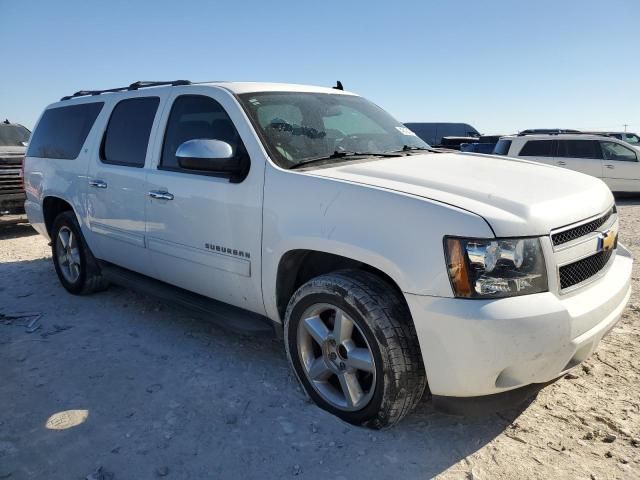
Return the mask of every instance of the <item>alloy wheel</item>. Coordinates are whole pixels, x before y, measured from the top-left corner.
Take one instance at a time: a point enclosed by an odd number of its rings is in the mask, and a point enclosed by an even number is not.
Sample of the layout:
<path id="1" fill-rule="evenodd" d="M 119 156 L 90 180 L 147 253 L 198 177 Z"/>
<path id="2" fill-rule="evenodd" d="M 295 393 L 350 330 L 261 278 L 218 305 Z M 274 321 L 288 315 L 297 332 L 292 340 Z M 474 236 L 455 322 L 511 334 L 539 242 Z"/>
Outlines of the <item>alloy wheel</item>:
<path id="1" fill-rule="evenodd" d="M 298 354 L 306 377 L 315 390 L 326 402 L 343 411 L 355 411 L 364 408 L 372 398 L 376 383 L 376 367 L 373 352 L 363 333 L 356 323 L 342 310 L 330 304 L 315 304 L 305 310 L 299 323 L 297 331 Z"/>
<path id="2" fill-rule="evenodd" d="M 66 280 L 71 283 L 75 283 L 80 276 L 81 268 L 81 259 L 77 237 L 68 226 L 63 226 L 59 229 L 56 241 L 56 249 L 58 262 L 61 272 Z"/>

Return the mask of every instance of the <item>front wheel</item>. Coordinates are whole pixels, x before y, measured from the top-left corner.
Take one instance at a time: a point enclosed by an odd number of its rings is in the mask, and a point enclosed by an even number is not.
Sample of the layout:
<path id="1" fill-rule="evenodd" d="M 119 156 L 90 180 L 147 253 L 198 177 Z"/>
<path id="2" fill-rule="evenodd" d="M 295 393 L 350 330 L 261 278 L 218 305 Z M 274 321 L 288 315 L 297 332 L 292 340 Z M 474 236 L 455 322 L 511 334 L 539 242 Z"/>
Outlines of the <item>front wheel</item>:
<path id="1" fill-rule="evenodd" d="M 426 378 L 418 343 L 408 309 L 402 298 L 386 283 L 374 275 L 359 271 L 344 271 L 321 276 L 311 280 L 299 288 L 290 300 L 285 317 L 285 342 L 289 359 L 302 385 L 311 398 L 322 408 L 353 424 L 376 428 L 382 428 L 395 424 L 416 406 L 425 390 Z"/>

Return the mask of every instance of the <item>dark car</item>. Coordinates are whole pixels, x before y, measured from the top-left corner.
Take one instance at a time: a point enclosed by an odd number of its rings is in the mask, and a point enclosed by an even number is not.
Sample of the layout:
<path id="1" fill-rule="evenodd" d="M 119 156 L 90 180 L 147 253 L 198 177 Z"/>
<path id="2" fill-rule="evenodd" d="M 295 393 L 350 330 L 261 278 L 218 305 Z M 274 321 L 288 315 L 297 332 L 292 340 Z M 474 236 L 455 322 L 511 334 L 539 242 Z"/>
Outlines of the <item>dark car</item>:
<path id="1" fill-rule="evenodd" d="M 441 148 L 456 150 L 461 150 L 461 145 L 465 144 L 469 144 L 478 142 L 478 137 L 462 137 L 448 136 L 442 138 L 440 144 L 434 145 L 434 147 Z"/>
<path id="2" fill-rule="evenodd" d="M 475 128 L 468 124 L 464 123 L 435 123 L 414 122 L 410 123 L 405 123 L 405 126 L 411 130 L 419 137 L 431 146 L 442 146 L 443 137 L 472 137 L 476 138 L 481 135 Z"/>
<path id="3" fill-rule="evenodd" d="M 496 143 L 485 143 L 475 142 L 473 143 L 464 143 L 460 145 L 460 151 L 464 152 L 468 152 L 486 154 L 492 154 L 495 147 Z"/>
<path id="4" fill-rule="evenodd" d="M 502 135 L 482 135 L 474 142 L 468 143 L 464 143 L 460 145 L 460 150 L 464 152 L 469 152 L 487 154 L 492 154 L 496 145 L 500 139 Z"/>
<path id="5" fill-rule="evenodd" d="M 25 196 L 22 178 L 22 170 L 26 148 L 31 132 L 22 125 L 11 123 L 6 120 L 0 124 L 0 216 L 10 214 L 20 214 L 24 213 L 24 206 Z"/>

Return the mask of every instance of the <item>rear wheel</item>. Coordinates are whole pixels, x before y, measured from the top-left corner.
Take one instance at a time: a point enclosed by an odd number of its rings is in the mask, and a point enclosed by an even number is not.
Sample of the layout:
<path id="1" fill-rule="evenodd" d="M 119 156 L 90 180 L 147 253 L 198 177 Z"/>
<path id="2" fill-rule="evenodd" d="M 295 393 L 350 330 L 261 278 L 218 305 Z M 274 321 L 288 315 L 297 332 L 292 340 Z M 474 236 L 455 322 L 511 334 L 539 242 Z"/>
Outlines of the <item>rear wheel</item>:
<path id="1" fill-rule="evenodd" d="M 108 287 L 108 283 L 102 276 L 98 265 L 85 241 L 74 213 L 70 211 L 64 211 L 55 218 L 52 229 L 52 255 L 55 269 L 60 281 L 67 291 L 73 294 L 87 294 L 102 290 Z"/>
<path id="2" fill-rule="evenodd" d="M 358 271 L 344 271 L 318 277 L 301 286 L 290 301 L 285 318 L 285 341 L 289 358 L 301 383 L 311 398 L 322 408 L 353 424 L 381 428 L 395 424 L 418 403 L 425 389 L 426 378 L 417 340 L 406 305 L 401 297 L 390 286 L 374 275 Z"/>

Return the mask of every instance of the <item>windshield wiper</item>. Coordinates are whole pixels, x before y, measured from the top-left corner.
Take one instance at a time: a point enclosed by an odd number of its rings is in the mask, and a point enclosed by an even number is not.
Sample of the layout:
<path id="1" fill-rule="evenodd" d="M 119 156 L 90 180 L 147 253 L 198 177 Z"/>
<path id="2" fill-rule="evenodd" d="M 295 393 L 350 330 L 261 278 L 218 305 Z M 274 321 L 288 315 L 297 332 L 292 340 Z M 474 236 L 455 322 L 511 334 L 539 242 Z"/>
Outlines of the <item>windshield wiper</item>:
<path id="1" fill-rule="evenodd" d="M 370 156 L 383 157 L 396 157 L 401 156 L 396 152 L 366 152 L 344 151 L 336 151 L 332 154 L 327 156 L 323 156 L 307 159 L 297 163 L 290 167 L 290 169 L 295 169 L 315 163 L 347 157 L 366 157 Z"/>
<path id="2" fill-rule="evenodd" d="M 432 147 L 426 147 L 414 146 L 404 145 L 401 150 L 394 151 L 389 153 L 397 152 L 401 152 L 422 151 L 426 151 L 438 153 L 441 151 Z"/>

